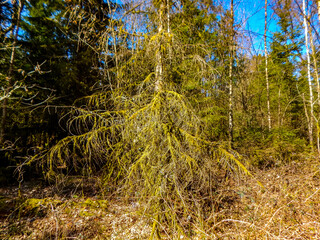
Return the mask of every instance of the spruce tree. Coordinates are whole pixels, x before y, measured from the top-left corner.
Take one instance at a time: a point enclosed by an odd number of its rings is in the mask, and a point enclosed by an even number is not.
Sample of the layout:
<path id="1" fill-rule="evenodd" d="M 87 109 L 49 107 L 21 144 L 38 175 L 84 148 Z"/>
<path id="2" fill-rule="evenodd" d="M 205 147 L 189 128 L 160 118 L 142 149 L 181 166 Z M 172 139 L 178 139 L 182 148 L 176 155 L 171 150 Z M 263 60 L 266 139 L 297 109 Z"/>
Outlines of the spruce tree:
<path id="1" fill-rule="evenodd" d="M 275 12 L 276 11 L 278 18 L 278 25 L 281 29 L 274 33 L 272 41 L 270 45 L 270 56 L 271 60 L 270 69 L 270 75 L 272 87 L 273 88 L 271 95 L 275 96 L 270 101 L 276 118 L 272 117 L 277 123 L 277 127 L 281 128 L 282 127 L 297 128 L 302 120 L 300 119 L 302 108 L 301 101 L 297 98 L 298 94 L 297 86 L 298 80 L 297 72 L 295 68 L 301 49 L 302 40 L 299 26 L 294 23 L 290 13 L 291 9 L 291 1 L 279 1 L 276 6 Z M 285 116 L 289 113 L 289 118 Z"/>

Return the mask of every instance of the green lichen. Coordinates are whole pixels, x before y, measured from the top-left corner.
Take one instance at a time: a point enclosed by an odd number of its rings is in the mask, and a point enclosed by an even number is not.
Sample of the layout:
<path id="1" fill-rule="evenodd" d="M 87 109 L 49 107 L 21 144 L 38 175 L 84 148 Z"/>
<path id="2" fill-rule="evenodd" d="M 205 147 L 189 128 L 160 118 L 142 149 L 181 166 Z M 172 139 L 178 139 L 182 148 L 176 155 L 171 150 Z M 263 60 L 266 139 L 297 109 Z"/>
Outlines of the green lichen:
<path id="1" fill-rule="evenodd" d="M 62 204 L 62 201 L 56 199 L 48 198 L 41 199 L 33 198 L 29 198 L 23 202 L 20 207 L 20 210 L 23 215 L 28 215 L 28 216 L 32 215 L 37 216 L 44 216 L 47 212 L 50 209 L 54 208 L 59 205 Z"/>
<path id="2" fill-rule="evenodd" d="M 92 208 L 98 209 L 97 208 L 103 209 L 107 209 L 108 205 L 108 201 L 106 200 L 93 200 L 89 198 L 83 203 L 81 204 L 87 207 Z"/>

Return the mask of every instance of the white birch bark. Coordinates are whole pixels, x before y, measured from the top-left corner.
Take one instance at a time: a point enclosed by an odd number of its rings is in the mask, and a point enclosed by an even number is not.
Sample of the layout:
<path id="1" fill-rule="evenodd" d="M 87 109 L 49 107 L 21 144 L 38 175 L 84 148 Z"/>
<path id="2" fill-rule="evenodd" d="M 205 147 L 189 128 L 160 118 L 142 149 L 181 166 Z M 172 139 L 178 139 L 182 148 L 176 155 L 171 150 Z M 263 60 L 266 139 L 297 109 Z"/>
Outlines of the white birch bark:
<path id="1" fill-rule="evenodd" d="M 228 116 L 229 124 L 229 147 L 232 148 L 233 140 L 233 93 L 233 73 L 234 47 L 234 11 L 233 6 L 234 8 L 233 0 L 231 0 L 231 5 L 230 3 L 231 11 L 231 23 L 230 45 L 230 53 L 229 72 L 229 112 Z"/>
<path id="2" fill-rule="evenodd" d="M 268 0 L 265 0 L 265 25 L 264 38 L 264 42 L 265 60 L 265 75 L 266 81 L 267 99 L 267 114 L 268 126 L 269 132 L 271 129 L 271 121 L 270 104 L 270 94 L 269 83 L 268 66 L 268 59 L 267 42 L 267 10 Z"/>
<path id="3" fill-rule="evenodd" d="M 308 30 L 307 20 L 306 11 L 306 7 L 305 0 L 303 0 L 303 21 L 304 25 L 305 43 L 307 59 L 307 71 L 308 79 L 310 103 L 310 122 L 308 127 L 309 133 L 309 142 L 312 148 L 313 144 L 313 95 L 312 82 L 310 70 L 310 58 L 309 49 Z"/>
<path id="4" fill-rule="evenodd" d="M 318 9 L 318 13 L 319 23 L 320 21 L 320 0 L 318 0 L 318 7 L 317 5 Z"/>

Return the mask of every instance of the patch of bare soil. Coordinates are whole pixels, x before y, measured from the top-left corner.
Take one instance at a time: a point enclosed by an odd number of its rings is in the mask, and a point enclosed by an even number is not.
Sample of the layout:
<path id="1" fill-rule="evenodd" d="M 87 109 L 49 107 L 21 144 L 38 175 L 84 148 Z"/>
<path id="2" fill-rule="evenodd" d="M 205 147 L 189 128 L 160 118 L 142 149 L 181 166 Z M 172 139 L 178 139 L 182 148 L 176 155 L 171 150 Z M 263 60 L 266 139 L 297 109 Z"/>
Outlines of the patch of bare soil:
<path id="1" fill-rule="evenodd" d="M 315 159 L 292 162 L 284 166 L 266 170 L 256 170 L 255 176 L 266 188 L 261 188 L 253 178 L 228 180 L 223 189 L 218 190 L 215 194 L 217 205 L 216 211 L 208 214 L 205 218 L 211 224 L 194 223 L 194 233 L 191 237 L 186 235 L 172 236 L 167 235 L 167 230 L 163 229 L 162 239 L 320 239 L 320 163 Z M 69 194 L 56 194 L 57 190 L 52 187 L 44 187 L 25 184 L 22 189 L 23 199 L 17 197 L 18 188 L 0 188 L 0 239 L 149 239 L 151 231 L 151 220 L 144 216 L 142 208 L 139 203 L 115 197 L 107 200 L 98 197 L 95 191 L 85 195 L 69 189 Z"/>

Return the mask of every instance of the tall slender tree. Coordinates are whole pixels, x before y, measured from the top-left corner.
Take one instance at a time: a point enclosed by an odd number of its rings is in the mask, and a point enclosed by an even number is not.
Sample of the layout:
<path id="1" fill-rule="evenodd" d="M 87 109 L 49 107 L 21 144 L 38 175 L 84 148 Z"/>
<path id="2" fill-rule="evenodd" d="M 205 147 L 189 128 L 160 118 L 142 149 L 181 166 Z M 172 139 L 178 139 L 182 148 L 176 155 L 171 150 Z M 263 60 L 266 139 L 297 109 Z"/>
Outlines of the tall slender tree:
<path id="1" fill-rule="evenodd" d="M 318 12 L 318 16 L 320 22 L 320 0 L 318 0 L 317 2 Z"/>
<path id="2" fill-rule="evenodd" d="M 229 111 L 228 115 L 229 127 L 229 147 L 232 148 L 233 142 L 233 130 L 234 126 L 233 115 L 233 108 L 234 110 L 233 101 L 233 70 L 234 58 L 235 46 L 234 37 L 235 33 L 234 28 L 234 4 L 233 0 L 231 0 L 230 5 L 230 36 L 229 49 L 230 53 L 229 60 L 229 94 L 228 92 L 229 98 Z"/>
<path id="3" fill-rule="evenodd" d="M 314 79 L 316 83 L 317 89 L 317 101 L 319 108 L 320 106 L 320 86 L 318 70 L 318 66 L 317 55 L 313 39 L 311 28 L 311 26 L 309 26 L 308 31 L 309 29 L 310 42 L 312 57 L 314 69 Z M 316 117 L 314 112 L 314 119 L 316 122 L 316 128 L 317 148 L 319 155 L 320 153 L 320 133 L 319 118 Z"/>
<path id="4" fill-rule="evenodd" d="M 267 12 L 268 6 L 268 0 L 265 0 L 265 20 L 264 39 L 264 44 L 265 62 L 265 76 L 266 82 L 267 100 L 267 116 L 268 126 L 269 132 L 271 129 L 271 119 L 270 102 L 270 90 L 269 81 L 268 64 L 268 60 L 267 41 L 267 24 L 268 16 Z"/>
<path id="5" fill-rule="evenodd" d="M 310 62 L 309 44 L 308 33 L 309 35 L 307 19 L 306 5 L 305 0 L 303 0 L 303 16 L 304 30 L 305 40 L 305 44 L 307 59 L 307 73 L 309 89 L 309 97 L 310 111 L 309 124 L 308 126 L 309 136 L 310 145 L 313 149 L 313 131 L 314 111 L 313 92 L 313 85 L 311 77 Z"/>

